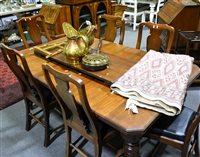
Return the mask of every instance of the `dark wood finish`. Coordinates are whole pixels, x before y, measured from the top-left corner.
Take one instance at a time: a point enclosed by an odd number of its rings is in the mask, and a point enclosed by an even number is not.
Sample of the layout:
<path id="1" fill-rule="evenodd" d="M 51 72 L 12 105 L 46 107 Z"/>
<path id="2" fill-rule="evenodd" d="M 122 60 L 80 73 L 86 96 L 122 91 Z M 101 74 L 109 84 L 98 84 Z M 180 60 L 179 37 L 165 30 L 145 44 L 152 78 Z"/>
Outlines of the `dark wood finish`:
<path id="1" fill-rule="evenodd" d="M 143 22 L 139 24 L 138 39 L 137 38 L 136 48 L 139 49 L 140 49 L 141 42 L 142 38 L 142 32 L 144 27 L 148 27 L 150 31 L 150 33 L 147 38 L 146 44 L 146 48 L 148 52 L 151 48 L 152 49 L 156 51 L 160 51 L 162 48 L 164 52 L 169 53 L 170 53 L 172 44 L 174 39 L 174 29 L 173 27 L 166 24 L 157 24 L 150 22 Z M 162 32 L 164 32 L 164 30 L 167 35 L 166 36 L 167 39 L 164 41 L 167 42 L 163 44 L 162 38 L 160 37 Z M 161 46 L 164 45 L 165 45 L 165 47 Z"/>
<path id="2" fill-rule="evenodd" d="M 24 34 L 24 31 L 27 31 L 29 36 L 32 41 L 34 45 L 37 45 L 42 43 L 42 38 L 41 40 L 42 35 L 46 35 L 45 36 L 49 42 L 50 41 L 52 40 L 50 36 L 48 30 L 47 32 L 47 27 L 45 22 L 44 17 L 43 15 L 32 15 L 34 16 L 23 17 L 17 21 L 17 26 L 21 37 L 26 48 L 29 48 L 30 46 L 30 45 Z M 40 24 L 38 24 L 38 21 L 40 21 Z M 41 32 L 41 28 L 42 30 L 44 33 Z"/>
<path id="3" fill-rule="evenodd" d="M 97 71 L 89 71 L 84 69 L 81 64 L 76 66 L 70 65 L 70 64 L 66 62 L 65 57 L 62 53 L 60 53 L 49 58 L 48 60 L 53 61 L 60 64 L 65 66 L 73 70 L 81 73 L 92 78 L 92 79 L 97 80 L 106 85 L 109 86 L 116 81 L 119 77 L 123 75 L 123 73 L 140 60 L 145 54 L 144 52 L 138 49 L 133 49 L 122 46 L 120 46 L 116 44 L 112 44 L 106 41 L 103 41 L 103 45 L 101 49 L 101 52 L 109 57 L 109 65 L 105 70 Z M 52 43 L 56 45 L 56 44 L 61 43 L 67 39 L 65 38 L 60 38 L 62 39 L 51 41 L 53 42 L 49 42 L 49 47 Z M 93 45 L 92 44 L 92 48 L 96 48 L 98 43 L 98 39 L 95 39 L 95 41 Z M 35 48 L 34 52 L 41 54 L 38 48 Z M 38 46 L 36 47 L 42 48 L 46 48 L 45 43 L 45 45 Z M 48 51 L 49 53 L 53 53 L 57 51 L 51 50 L 53 51 Z M 59 48 L 55 50 L 59 51 Z M 120 65 L 120 68 L 117 67 Z"/>
<path id="4" fill-rule="evenodd" d="M 119 131 L 124 139 L 124 149 L 126 156 L 138 156 L 138 152 L 132 150 L 138 150 L 138 144 L 139 140 L 148 129 L 156 120 L 159 116 L 159 113 L 145 109 L 139 108 L 139 114 L 131 114 L 127 111 L 124 110 L 126 99 L 118 95 L 112 94 L 109 87 L 105 86 L 94 79 L 89 78 L 84 75 L 82 75 L 78 72 L 71 71 L 68 67 L 64 67 L 54 62 L 49 62 L 49 64 L 58 70 L 67 72 L 73 75 L 78 77 L 85 83 L 85 87 L 87 90 L 87 96 L 90 103 L 91 108 L 99 119 Z M 113 80 L 115 80 L 121 76 L 126 71 L 132 66 L 140 60 L 144 53 L 137 49 L 131 48 L 116 44 L 104 41 L 101 50 L 115 58 L 110 60 L 110 64 L 108 68 L 104 70 L 98 72 L 95 74 L 104 77 L 106 76 Z M 34 50 L 27 49 L 20 52 L 26 54 L 26 58 L 31 71 L 36 78 L 45 84 L 47 84 L 44 78 L 44 75 L 41 66 L 47 61 L 33 54 Z M 60 41 L 61 42 L 67 38 L 61 38 L 49 43 L 52 43 Z M 92 47 L 96 47 L 98 43 L 96 39 Z M 111 62 L 116 59 L 119 62 Z M 123 68 L 120 67 L 123 66 Z"/>
<path id="5" fill-rule="evenodd" d="M 190 55 L 192 56 L 196 59 L 196 63 L 194 63 L 200 65 L 200 58 L 198 56 L 199 54 L 198 52 L 200 49 L 200 31 L 180 31 L 177 38 L 175 50 L 176 53 L 179 53 L 178 46 L 179 48 L 178 44 L 179 46 L 179 41 L 180 37 L 184 38 L 186 41 L 186 46 L 184 52 L 184 54 Z M 193 55 L 192 52 L 195 51 L 196 51 L 197 54 L 194 56 Z M 196 58 L 194 57 L 198 57 Z"/>
<path id="6" fill-rule="evenodd" d="M 195 156 L 198 157 L 200 156 L 199 145 L 199 132 L 200 114 L 200 104 L 197 111 L 197 112 L 194 118 L 191 117 L 192 122 L 189 124 L 188 124 L 187 128 L 188 128 L 183 136 L 184 136 L 184 138 L 183 140 L 179 140 L 169 136 L 157 134 L 155 132 L 151 132 L 151 128 L 147 136 L 149 138 L 158 141 L 158 143 L 155 148 L 153 154 L 152 152 L 151 156 L 155 156 L 158 155 L 158 151 L 160 146 L 163 144 L 169 145 L 181 151 L 181 157 L 188 157 L 193 155 L 194 152 L 195 154 Z M 178 118 L 179 115 L 176 117 L 174 117 L 174 120 L 177 118 Z M 173 119 L 171 124 L 170 122 L 171 125 L 173 125 Z M 168 127 L 170 126 L 166 126 L 166 128 Z M 152 129 L 154 128 L 153 126 Z M 163 129 L 165 129 L 164 127 Z M 160 131 L 162 131 L 161 129 Z"/>
<path id="7" fill-rule="evenodd" d="M 160 114 L 154 111 L 149 110 L 141 108 L 138 108 L 139 114 L 134 114 L 130 113 L 124 110 L 126 100 L 125 98 L 115 94 L 112 94 L 109 87 L 100 82 L 94 78 L 88 77 L 78 71 L 72 71 L 69 67 L 60 65 L 55 62 L 48 62 L 51 66 L 57 70 L 71 74 L 78 77 L 85 83 L 85 87 L 87 90 L 87 97 L 91 108 L 98 118 L 98 119 L 111 126 L 115 129 L 120 132 L 124 140 L 124 153 L 126 157 L 139 157 L 139 142 L 140 138 L 144 135 L 153 123 L 158 119 Z M 116 80 L 121 76 L 131 67 L 135 64 L 143 57 L 145 53 L 138 49 L 131 48 L 105 41 L 104 41 L 102 45 L 102 52 L 111 56 L 109 66 L 108 68 L 97 72 L 93 72 L 93 74 L 98 76 L 110 78 L 112 80 Z M 27 49 L 20 52 L 25 54 L 30 68 L 34 76 L 44 84 L 47 85 L 44 76 L 41 66 L 46 60 L 35 55 L 33 49 Z M 64 41 L 67 38 L 61 38 L 48 43 L 51 44 Z M 91 47 L 96 48 L 99 41 L 96 39 Z"/>
<path id="8" fill-rule="evenodd" d="M 199 4 L 194 2 L 191 0 L 179 0 L 181 1 L 173 0 L 168 0 L 165 4 L 160 10 L 158 14 L 158 23 L 165 23 L 175 28 L 175 37 L 172 46 L 173 50 L 175 46 L 175 42 L 178 34 L 178 31 L 196 31 L 199 29 L 198 27 L 200 19 L 200 8 Z M 180 43 L 180 47 L 185 45 L 187 43 L 183 40 L 181 40 Z M 162 37 L 164 41 L 166 39 L 166 35 L 164 33 Z"/>
<path id="9" fill-rule="evenodd" d="M 48 30 L 51 36 L 60 35 L 58 34 L 63 34 L 63 30 L 62 25 L 63 22 L 67 22 L 72 24 L 71 14 L 70 10 L 70 6 L 64 5 L 47 4 L 43 4 L 41 9 L 40 10 L 39 14 L 44 16 L 45 17 L 45 21 L 47 25 Z"/>
<path id="10" fill-rule="evenodd" d="M 111 42 L 115 42 L 114 41 L 117 35 L 117 30 L 120 29 L 120 35 L 119 44 L 123 44 L 125 32 L 125 22 L 121 17 L 112 15 L 104 14 L 103 15 L 99 15 L 97 25 L 97 38 L 103 37 L 103 39 Z M 101 28 L 102 28 L 101 25 L 102 23 L 106 23 L 105 30 L 103 31 L 103 35 L 100 33 L 102 33 Z"/>
<path id="11" fill-rule="evenodd" d="M 111 14 L 111 9 L 110 0 L 81 0 L 77 1 L 71 0 L 57 0 L 56 3 L 59 4 L 63 4 L 64 6 L 68 6 L 70 9 L 70 14 L 72 21 L 72 25 L 77 29 L 79 28 L 81 24 L 87 20 L 91 21 L 94 24 L 96 24 L 98 15 L 106 13 L 109 14 Z"/>
<path id="12" fill-rule="evenodd" d="M 93 7 L 93 3 L 88 3 L 86 4 L 81 4 L 77 6 L 71 6 L 72 8 L 73 15 L 72 13 L 73 24 L 74 28 L 78 29 L 80 27 L 81 23 L 83 23 L 85 20 L 92 21 L 90 22 L 94 24 L 95 22 L 94 14 L 95 14 L 93 11 L 94 5 Z"/>
<path id="13" fill-rule="evenodd" d="M 200 49 L 200 31 L 182 31 L 178 32 L 178 34 L 175 47 L 174 52 L 179 54 L 180 53 L 189 55 L 193 57 L 194 57 L 194 64 L 198 65 L 199 67 L 200 65 L 200 57 L 199 53 Z M 181 50 L 179 47 L 180 41 L 182 37 L 186 42 L 186 43 L 185 47 L 181 47 Z M 199 78 L 195 80 L 193 86 L 199 86 L 200 82 L 200 78 Z"/>
<path id="14" fill-rule="evenodd" d="M 95 18 L 94 16 L 95 20 L 94 18 L 95 23 L 93 24 L 97 24 L 98 16 L 104 14 L 111 14 L 111 4 L 109 0 L 105 0 L 101 1 L 98 1 L 94 3 L 94 12 Z"/>
<path id="15" fill-rule="evenodd" d="M 3 44 L 1 44 L 1 50 L 3 54 L 5 61 L 9 66 L 18 79 L 20 83 L 21 86 L 26 107 L 26 130 L 29 131 L 32 127 L 32 125 L 34 125 L 31 121 L 33 120 L 38 123 L 45 127 L 45 131 L 44 146 L 47 147 L 52 141 L 51 134 L 55 132 L 58 137 L 59 130 L 58 129 L 62 128 L 63 124 L 55 128 L 51 128 L 50 125 L 50 111 L 54 109 L 59 107 L 59 106 L 56 100 L 50 90 L 43 85 L 36 79 L 33 76 L 30 70 L 24 55 L 15 50 L 9 48 Z M 40 113 L 41 114 L 42 112 L 43 116 L 41 117 Z M 33 63 L 37 65 L 37 62 Z M 38 109 L 35 108 L 37 107 Z"/>
<path id="16" fill-rule="evenodd" d="M 87 156 L 85 153 L 77 143 L 84 138 L 94 144 L 94 157 L 100 157 L 102 152 L 102 146 L 108 139 L 114 131 L 113 130 L 107 131 L 108 127 L 102 123 L 100 124 L 97 119 L 95 113 L 91 109 L 87 98 L 86 91 L 90 90 L 92 89 L 86 89 L 83 81 L 78 77 L 72 75 L 66 72 L 61 72 L 55 69 L 48 64 L 43 64 L 42 66 L 46 80 L 51 90 L 54 94 L 56 98 L 59 103 L 62 110 L 62 115 L 64 120 L 65 128 L 67 136 L 66 141 L 66 157 L 71 157 L 73 149 L 78 152 L 82 156 Z M 74 130 L 82 136 L 77 137 L 77 139 L 72 141 L 72 130 Z M 77 96 L 73 95 L 78 92 Z M 107 138 L 103 141 L 102 141 L 104 137 Z"/>

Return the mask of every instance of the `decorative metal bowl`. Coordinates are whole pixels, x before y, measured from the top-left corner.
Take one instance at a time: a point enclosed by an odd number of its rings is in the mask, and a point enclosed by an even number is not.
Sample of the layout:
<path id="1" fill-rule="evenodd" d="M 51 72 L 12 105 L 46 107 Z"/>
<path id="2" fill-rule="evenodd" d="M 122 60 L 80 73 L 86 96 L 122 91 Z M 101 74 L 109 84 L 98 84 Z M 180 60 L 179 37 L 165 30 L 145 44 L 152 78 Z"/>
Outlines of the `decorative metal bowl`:
<path id="1" fill-rule="evenodd" d="M 91 71 L 95 71 L 102 70 L 106 68 L 109 62 L 109 60 L 107 56 L 105 55 L 104 55 L 97 53 L 94 53 L 86 55 L 82 58 L 82 64 L 83 68 L 84 68 Z"/>

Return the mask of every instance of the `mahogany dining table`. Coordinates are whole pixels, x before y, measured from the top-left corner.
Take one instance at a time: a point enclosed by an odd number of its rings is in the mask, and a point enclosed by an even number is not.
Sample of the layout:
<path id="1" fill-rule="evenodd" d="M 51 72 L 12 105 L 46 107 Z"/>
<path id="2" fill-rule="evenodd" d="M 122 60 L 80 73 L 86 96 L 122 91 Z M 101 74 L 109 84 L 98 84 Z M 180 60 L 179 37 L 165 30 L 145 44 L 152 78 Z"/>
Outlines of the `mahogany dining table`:
<path id="1" fill-rule="evenodd" d="M 58 70 L 66 72 L 79 77 L 85 84 L 86 91 L 89 103 L 92 109 L 96 115 L 98 119 L 109 125 L 118 131 L 119 131 L 124 141 L 124 156 L 129 157 L 139 157 L 139 141 L 148 130 L 154 122 L 158 119 L 161 114 L 157 112 L 150 110 L 142 108 L 138 108 L 139 114 L 134 114 L 129 111 L 125 110 L 126 98 L 116 94 L 113 94 L 110 89 L 110 85 L 114 82 L 121 76 L 131 67 L 135 64 L 145 55 L 144 51 L 137 49 L 128 47 L 114 43 L 103 41 L 101 52 L 109 57 L 109 64 L 106 69 L 98 71 L 90 71 L 83 69 L 81 65 L 74 66 L 70 65 L 65 62 L 65 56 L 61 53 L 51 57 L 48 60 L 37 54 L 34 48 L 25 49 L 20 51 L 21 53 L 25 54 L 28 64 L 34 77 L 46 85 L 47 85 L 43 73 L 41 65 L 46 62 L 47 62 L 51 65 Z M 49 45 L 62 42 L 66 40 L 66 37 L 51 41 L 40 46 Z M 95 39 L 94 43 L 91 47 L 95 48 L 98 43 L 98 39 Z"/>

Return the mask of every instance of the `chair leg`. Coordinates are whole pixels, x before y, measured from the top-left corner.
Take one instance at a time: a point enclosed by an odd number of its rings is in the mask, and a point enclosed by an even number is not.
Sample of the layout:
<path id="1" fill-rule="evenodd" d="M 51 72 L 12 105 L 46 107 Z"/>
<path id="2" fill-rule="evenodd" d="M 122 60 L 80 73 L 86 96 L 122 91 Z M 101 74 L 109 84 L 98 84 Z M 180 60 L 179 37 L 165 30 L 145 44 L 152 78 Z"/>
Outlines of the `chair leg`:
<path id="1" fill-rule="evenodd" d="M 31 101 L 25 98 L 24 101 L 25 101 L 26 109 L 26 127 L 25 127 L 28 132 L 31 128 L 31 123 L 32 117 L 30 115 L 32 103 Z"/>
<path id="2" fill-rule="evenodd" d="M 72 148 L 70 147 L 71 141 L 71 135 L 72 129 L 69 127 L 67 127 L 66 130 L 66 157 L 70 157 L 70 156 L 72 152 Z"/>
<path id="3" fill-rule="evenodd" d="M 136 29 L 136 25 L 137 19 L 136 20 L 137 16 L 135 15 L 134 14 L 133 25 L 133 31 L 137 30 Z"/>
<path id="4" fill-rule="evenodd" d="M 200 150 L 199 145 L 200 144 L 199 137 L 199 127 L 197 127 L 197 129 L 195 133 L 194 138 L 196 139 L 196 143 L 195 150 L 194 149 L 196 157 L 200 157 L 200 152 L 199 148 Z"/>
<path id="5" fill-rule="evenodd" d="M 49 111 L 45 111 L 43 108 L 44 121 L 45 133 L 44 146 L 47 147 L 49 146 L 50 142 L 50 137 L 51 133 L 49 132 L 51 132 L 49 123 L 49 119 L 50 115 Z"/>
<path id="6" fill-rule="evenodd" d="M 144 12 L 142 15 L 142 22 L 145 22 L 146 20 L 146 14 Z"/>
<path id="7" fill-rule="evenodd" d="M 158 23 L 158 18 L 156 13 L 155 16 L 155 23 Z"/>
<path id="8" fill-rule="evenodd" d="M 96 141 L 95 146 L 95 157 L 101 157 L 102 149 L 102 144 L 103 143 Z"/>
<path id="9" fill-rule="evenodd" d="M 163 151 L 166 146 L 167 145 L 161 144 L 163 143 L 158 142 L 152 151 L 151 151 L 149 156 L 152 157 L 160 156 L 161 152 Z"/>

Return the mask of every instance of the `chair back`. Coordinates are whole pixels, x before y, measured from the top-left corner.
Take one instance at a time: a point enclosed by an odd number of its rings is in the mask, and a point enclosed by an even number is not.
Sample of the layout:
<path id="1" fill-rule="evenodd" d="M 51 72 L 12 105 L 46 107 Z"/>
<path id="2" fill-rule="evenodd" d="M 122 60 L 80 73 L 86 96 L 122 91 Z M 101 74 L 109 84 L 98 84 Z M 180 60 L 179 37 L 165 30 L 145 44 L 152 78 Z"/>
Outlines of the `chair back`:
<path id="1" fill-rule="evenodd" d="M 34 102 L 40 102 L 39 105 L 41 102 L 45 102 L 45 100 L 43 98 L 43 94 L 40 89 L 40 85 L 36 79 L 35 80 L 29 68 L 26 60 L 24 55 L 15 50 L 8 47 L 2 43 L 0 46 L 3 56 L 5 61 L 16 76 L 18 79 L 22 88 L 23 93 L 24 97 L 27 97 Z"/>
<path id="2" fill-rule="evenodd" d="M 145 11 L 148 10 L 149 10 L 149 5 L 138 2 L 140 1 L 134 0 L 123 0 L 122 3 L 122 4 L 127 6 L 127 9 L 124 11 L 123 18 L 125 21 L 125 22 L 131 24 L 129 25 L 133 25 L 133 31 L 135 31 L 137 26 L 140 24 L 138 23 L 145 21 Z"/>
<path id="3" fill-rule="evenodd" d="M 145 27 L 149 28 L 150 32 L 148 33 L 150 33 L 147 38 L 146 45 L 146 50 L 149 51 L 151 49 L 156 51 L 160 51 L 162 48 L 166 53 L 170 53 L 170 52 L 174 37 L 174 31 L 175 31 L 173 27 L 166 24 L 157 24 L 150 22 L 143 22 L 139 24 L 138 39 L 137 38 L 136 48 L 139 49 L 140 49 L 141 42 L 142 38 L 142 34 L 144 27 Z M 161 37 L 162 33 L 167 34 L 167 38 L 166 41 L 162 41 Z"/>
<path id="4" fill-rule="evenodd" d="M 42 36 L 44 36 L 46 37 L 48 41 L 50 41 L 52 40 L 47 29 L 47 28 L 44 17 L 43 15 L 32 15 L 34 16 L 23 17 L 17 21 L 17 26 L 21 37 L 26 48 L 29 48 L 30 46 L 30 41 L 28 42 L 29 38 L 28 40 L 29 36 L 31 41 L 32 39 L 32 45 L 37 45 L 42 43 Z M 27 34 L 27 36 L 25 36 L 24 32 L 28 33 Z"/>
<path id="5" fill-rule="evenodd" d="M 137 13 L 137 0 L 122 0 L 121 4 L 122 2 L 122 5 L 128 6 L 127 7 L 128 10 L 131 9 L 136 13 Z"/>
<path id="6" fill-rule="evenodd" d="M 99 143 L 99 141 L 100 133 L 97 125 L 97 121 L 95 115 L 90 108 L 86 94 L 85 86 L 83 82 L 78 78 L 72 75 L 65 73 L 60 72 L 54 69 L 54 68 L 47 64 L 43 64 L 43 66 L 42 66 L 46 80 L 51 90 L 59 103 L 61 108 L 65 126 L 67 128 L 71 128 L 75 130 L 88 140 L 92 141 L 94 143 Z"/>
<path id="7" fill-rule="evenodd" d="M 114 42 L 115 39 L 117 35 L 117 30 L 120 29 L 120 35 L 119 44 L 123 44 L 125 32 L 125 23 L 123 19 L 122 21 L 122 18 L 118 16 L 111 15 L 105 14 L 101 15 L 98 16 L 97 29 L 97 33 L 96 37 L 99 38 L 101 38 L 101 34 L 103 34 L 103 36 L 104 40 L 111 41 L 109 42 Z M 104 27 L 105 24 L 105 29 L 102 33 L 102 28 Z"/>

